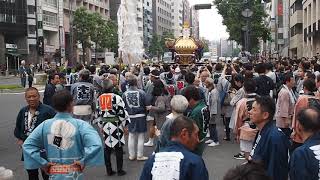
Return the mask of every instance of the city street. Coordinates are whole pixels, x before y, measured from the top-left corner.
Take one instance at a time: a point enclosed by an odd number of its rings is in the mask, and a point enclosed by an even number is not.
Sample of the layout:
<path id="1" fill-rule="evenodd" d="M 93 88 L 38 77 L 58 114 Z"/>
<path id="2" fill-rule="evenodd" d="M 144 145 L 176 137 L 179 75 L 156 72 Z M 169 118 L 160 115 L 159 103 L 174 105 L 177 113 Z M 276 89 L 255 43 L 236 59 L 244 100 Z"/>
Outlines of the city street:
<path id="1" fill-rule="evenodd" d="M 15 180 L 27 180 L 27 175 L 23 168 L 23 164 L 20 160 L 21 156 L 21 149 L 16 144 L 16 140 L 14 137 L 13 133 L 15 125 L 15 119 L 19 109 L 25 105 L 24 96 L 23 94 L 0 94 L 0 102 L 2 103 L 0 111 L 1 116 L 0 123 L 0 152 L 1 156 L 0 161 L 0 165 L 13 170 Z M 243 162 L 238 160 L 233 159 L 233 155 L 237 153 L 240 147 L 236 144 L 224 142 L 220 140 L 221 145 L 213 148 L 206 148 L 203 158 L 206 164 L 209 174 L 210 179 L 214 179 L 221 180 L 228 169 L 237 165 Z M 127 147 L 124 157 L 124 169 L 128 174 L 120 178 L 119 176 L 108 177 L 104 167 L 92 168 L 85 169 L 85 178 L 91 180 L 100 180 L 104 179 L 113 180 L 111 179 L 131 180 L 138 179 L 144 163 L 136 161 L 132 162 L 128 160 Z M 145 155 L 150 155 L 152 152 L 152 148 L 145 148 Z M 223 129 L 219 128 L 220 138 L 221 140 L 223 137 Z M 113 156 L 113 166 L 115 170 L 115 159 Z"/>

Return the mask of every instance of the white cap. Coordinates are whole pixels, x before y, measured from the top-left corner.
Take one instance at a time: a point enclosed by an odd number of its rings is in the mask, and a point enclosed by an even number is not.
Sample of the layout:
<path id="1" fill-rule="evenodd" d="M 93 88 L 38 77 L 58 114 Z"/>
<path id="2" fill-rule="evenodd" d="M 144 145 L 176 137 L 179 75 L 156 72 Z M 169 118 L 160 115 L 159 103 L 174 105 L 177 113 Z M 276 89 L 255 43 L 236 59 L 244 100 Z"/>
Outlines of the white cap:
<path id="1" fill-rule="evenodd" d="M 180 73 L 181 71 L 179 67 L 178 66 L 175 70 L 175 73 Z"/>

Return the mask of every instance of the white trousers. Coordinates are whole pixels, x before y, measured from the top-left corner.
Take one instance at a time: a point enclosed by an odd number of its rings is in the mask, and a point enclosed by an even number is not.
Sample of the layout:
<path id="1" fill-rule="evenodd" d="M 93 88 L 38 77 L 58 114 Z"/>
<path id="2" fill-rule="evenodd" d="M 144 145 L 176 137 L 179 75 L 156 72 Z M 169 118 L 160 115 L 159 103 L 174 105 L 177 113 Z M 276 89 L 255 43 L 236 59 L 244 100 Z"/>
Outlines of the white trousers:
<path id="1" fill-rule="evenodd" d="M 128 141 L 128 145 L 129 157 L 132 158 L 141 157 L 143 156 L 144 140 L 144 133 L 129 133 Z M 137 155 L 136 153 L 136 149 L 135 147 L 137 143 Z M 138 139 L 137 142 L 136 144 L 136 139 Z"/>

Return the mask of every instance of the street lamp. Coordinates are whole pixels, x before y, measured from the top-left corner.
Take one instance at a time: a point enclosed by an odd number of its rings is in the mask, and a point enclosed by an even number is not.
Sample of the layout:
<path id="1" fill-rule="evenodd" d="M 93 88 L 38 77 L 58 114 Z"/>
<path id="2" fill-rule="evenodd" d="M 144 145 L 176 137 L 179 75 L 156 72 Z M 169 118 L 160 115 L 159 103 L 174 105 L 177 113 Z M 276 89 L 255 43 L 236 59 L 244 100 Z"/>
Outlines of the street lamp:
<path id="1" fill-rule="evenodd" d="M 250 38 L 249 37 L 249 18 L 253 15 L 253 11 L 251 11 L 251 10 L 247 8 L 248 9 L 243 10 L 241 14 L 242 14 L 242 16 L 246 18 L 246 26 L 242 27 L 242 30 L 246 32 L 245 39 L 245 47 L 246 51 L 249 51 Z"/>

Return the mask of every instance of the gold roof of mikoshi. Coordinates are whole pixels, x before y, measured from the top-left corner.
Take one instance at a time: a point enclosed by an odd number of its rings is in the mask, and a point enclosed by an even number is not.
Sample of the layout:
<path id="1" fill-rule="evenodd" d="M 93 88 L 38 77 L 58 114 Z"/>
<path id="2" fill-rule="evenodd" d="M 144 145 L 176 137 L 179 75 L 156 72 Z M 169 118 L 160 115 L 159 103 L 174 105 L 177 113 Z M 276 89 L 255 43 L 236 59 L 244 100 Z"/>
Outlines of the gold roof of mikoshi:
<path id="1" fill-rule="evenodd" d="M 193 51 L 197 49 L 198 47 L 193 39 L 189 38 L 185 39 L 181 38 L 177 40 L 175 46 L 174 46 L 176 51 Z"/>

